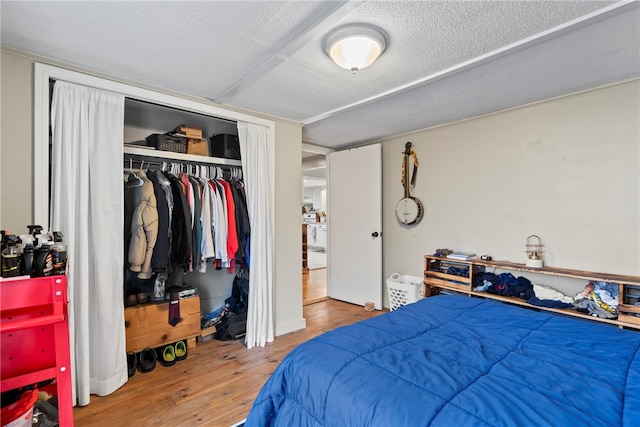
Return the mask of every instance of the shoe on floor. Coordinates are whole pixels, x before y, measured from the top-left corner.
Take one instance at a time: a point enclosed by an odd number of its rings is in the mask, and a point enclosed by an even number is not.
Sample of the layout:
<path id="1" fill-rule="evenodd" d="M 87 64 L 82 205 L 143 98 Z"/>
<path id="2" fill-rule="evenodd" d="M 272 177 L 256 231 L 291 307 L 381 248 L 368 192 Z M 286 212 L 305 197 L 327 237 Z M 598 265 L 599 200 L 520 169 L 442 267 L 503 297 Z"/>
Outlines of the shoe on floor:
<path id="1" fill-rule="evenodd" d="M 131 352 L 127 352 L 128 375 L 128 377 L 132 377 L 135 373 L 137 364 L 137 357 L 136 353 Z"/>
<path id="2" fill-rule="evenodd" d="M 172 343 L 159 348 L 158 354 L 158 361 L 164 366 L 173 366 L 176 362 L 176 357 L 175 348 Z"/>
<path id="3" fill-rule="evenodd" d="M 174 344 L 175 350 L 175 357 L 178 362 L 187 358 L 187 346 L 186 341 L 179 341 Z"/>
<path id="4" fill-rule="evenodd" d="M 127 296 L 125 302 L 125 307 L 130 307 L 134 306 L 138 304 L 136 295 L 134 294 Z"/>
<path id="5" fill-rule="evenodd" d="M 142 373 L 146 373 L 151 371 L 156 367 L 157 356 L 155 350 L 151 348 L 145 348 L 139 355 L 139 369 Z"/>
<path id="6" fill-rule="evenodd" d="M 145 304 L 149 302 L 149 294 L 148 294 L 144 292 L 139 292 L 141 293 L 136 294 L 136 300 L 138 304 Z"/>

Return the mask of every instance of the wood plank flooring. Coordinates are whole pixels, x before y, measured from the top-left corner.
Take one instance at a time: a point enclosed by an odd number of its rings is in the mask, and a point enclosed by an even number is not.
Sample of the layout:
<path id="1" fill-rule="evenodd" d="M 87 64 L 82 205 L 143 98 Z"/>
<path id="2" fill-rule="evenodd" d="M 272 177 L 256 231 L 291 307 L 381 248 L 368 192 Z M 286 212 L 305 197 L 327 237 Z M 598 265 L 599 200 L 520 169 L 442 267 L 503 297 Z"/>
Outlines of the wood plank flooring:
<path id="1" fill-rule="evenodd" d="M 303 305 L 312 304 L 327 299 L 327 268 L 321 268 L 319 269 L 312 269 L 303 273 Z"/>
<path id="2" fill-rule="evenodd" d="M 143 374 L 138 372 L 120 389 L 106 397 L 92 396 L 89 406 L 74 408 L 75 426 L 215 426 L 228 427 L 246 417 L 259 390 L 286 354 L 299 344 L 328 330 L 382 314 L 382 311 L 366 312 L 363 307 L 329 299 L 304 307 L 303 313 L 307 323 L 306 329 L 278 337 L 263 348 L 247 349 L 241 341 L 226 342 L 213 340 L 198 344 L 195 350 L 190 352 L 187 359 L 169 367 L 158 366 L 151 372 Z"/>

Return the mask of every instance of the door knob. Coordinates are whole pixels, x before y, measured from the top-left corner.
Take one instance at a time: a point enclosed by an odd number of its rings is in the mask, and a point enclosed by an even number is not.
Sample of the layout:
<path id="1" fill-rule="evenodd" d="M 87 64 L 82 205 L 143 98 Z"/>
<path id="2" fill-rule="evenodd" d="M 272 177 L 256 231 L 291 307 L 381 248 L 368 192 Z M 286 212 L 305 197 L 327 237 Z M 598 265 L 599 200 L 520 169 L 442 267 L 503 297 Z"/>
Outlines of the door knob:
<path id="1" fill-rule="evenodd" d="M 379 236 L 379 233 L 378 232 L 374 232 L 370 235 L 375 238 Z"/>

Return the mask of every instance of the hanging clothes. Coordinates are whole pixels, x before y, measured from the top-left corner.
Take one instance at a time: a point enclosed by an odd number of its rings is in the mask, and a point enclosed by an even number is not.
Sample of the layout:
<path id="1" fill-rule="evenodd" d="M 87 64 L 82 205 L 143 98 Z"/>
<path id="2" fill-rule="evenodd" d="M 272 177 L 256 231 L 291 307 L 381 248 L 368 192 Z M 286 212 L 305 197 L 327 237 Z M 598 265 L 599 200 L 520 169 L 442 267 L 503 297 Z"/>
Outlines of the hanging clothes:
<path id="1" fill-rule="evenodd" d="M 235 210 L 235 202 L 233 198 L 229 183 L 221 179 L 218 181 L 224 189 L 225 195 L 227 202 L 228 235 L 227 236 L 227 252 L 229 260 L 227 267 L 230 269 L 230 272 L 234 272 L 235 268 L 235 258 L 238 247 L 238 243 Z"/>
<path id="2" fill-rule="evenodd" d="M 184 269 L 188 267 L 191 257 L 191 253 L 192 237 L 190 225 L 190 210 L 188 202 L 181 183 L 176 177 L 166 172 L 165 176 L 169 179 L 173 196 L 174 206 L 171 229 L 172 238 L 170 262 L 174 268 L 180 267 Z"/>
<path id="3" fill-rule="evenodd" d="M 134 271 L 140 265 L 138 275 L 144 270 L 144 276 L 125 275 L 129 287 L 139 293 L 148 283 L 131 285 L 130 278 L 145 279 L 153 276 L 151 282 L 166 284 L 167 288 L 182 286 L 182 274 L 191 271 L 205 272 L 209 263 L 217 269 L 227 268 L 228 273 L 233 273 L 236 267 L 247 263 L 247 252 L 250 229 L 242 181 L 233 174 L 225 180 L 220 169 L 197 168 L 193 170 L 187 166 L 186 171 L 172 167 L 172 172 L 160 171 L 137 172 L 143 185 L 136 189 L 125 188 L 125 221 L 130 223 L 131 236 L 127 239 L 132 257 L 136 254 L 136 263 L 131 262 L 128 271 Z M 150 260 L 147 266 L 146 259 L 141 264 L 139 250 L 141 237 L 147 235 L 137 232 L 140 224 L 141 203 L 146 208 L 156 210 L 155 222 L 157 230 L 154 248 L 149 252 Z M 209 178 L 209 173 L 213 173 L 215 177 Z"/>
<path id="4" fill-rule="evenodd" d="M 201 215 L 202 207 L 202 190 L 199 182 L 193 177 L 188 177 L 194 193 L 193 229 L 192 254 L 193 254 L 192 265 L 192 270 L 199 270 L 201 262 L 201 253 L 202 231 Z"/>
<path id="5" fill-rule="evenodd" d="M 158 230 L 156 242 L 151 259 L 151 270 L 156 273 L 161 272 L 166 272 L 169 264 L 169 238 L 168 236 L 170 227 L 169 218 L 169 207 L 165 193 L 155 173 L 150 173 L 147 177 L 152 182 L 155 196 L 158 218 Z"/>
<path id="6" fill-rule="evenodd" d="M 201 255 L 201 272 L 206 272 L 206 261 L 215 257 L 215 249 L 213 237 L 212 218 L 213 204 L 212 193 L 212 189 L 204 179 L 200 179 L 200 183 L 202 187 L 203 198 L 202 196 L 201 222 L 202 226 Z"/>
<path id="7" fill-rule="evenodd" d="M 161 185 L 167 203 L 168 211 L 168 225 L 167 240 L 168 238 L 167 247 L 167 274 L 172 272 L 171 256 L 172 238 L 173 210 L 174 210 L 173 193 L 171 189 L 171 184 L 168 178 L 160 171 L 156 171 L 154 175 L 155 175 L 158 181 Z"/>
<path id="8" fill-rule="evenodd" d="M 236 264 L 248 264 L 248 244 L 251 231 L 246 203 L 246 199 L 244 189 L 242 182 L 236 179 L 232 179 L 230 183 L 231 190 L 234 196 L 236 217 L 236 223 L 238 243 L 238 249 L 236 253 Z"/>
<path id="9" fill-rule="evenodd" d="M 226 203 L 227 203 L 224 192 L 224 188 L 215 180 L 210 180 L 209 183 L 215 191 L 217 202 L 217 221 L 214 227 L 215 231 L 214 235 L 216 252 L 215 268 L 220 269 L 228 264 L 227 240 L 228 232 L 228 223 Z"/>
<path id="10" fill-rule="evenodd" d="M 138 278 L 143 279 L 147 279 L 151 278 L 151 260 L 158 233 L 158 218 L 157 203 L 152 182 L 148 179 L 143 171 L 139 171 L 135 174 L 143 181 L 143 186 L 136 188 L 134 195 L 134 204 L 136 207 L 132 218 L 131 229 L 131 240 L 129 248 L 128 259 L 130 264 L 129 269 L 134 272 L 138 273 Z"/>

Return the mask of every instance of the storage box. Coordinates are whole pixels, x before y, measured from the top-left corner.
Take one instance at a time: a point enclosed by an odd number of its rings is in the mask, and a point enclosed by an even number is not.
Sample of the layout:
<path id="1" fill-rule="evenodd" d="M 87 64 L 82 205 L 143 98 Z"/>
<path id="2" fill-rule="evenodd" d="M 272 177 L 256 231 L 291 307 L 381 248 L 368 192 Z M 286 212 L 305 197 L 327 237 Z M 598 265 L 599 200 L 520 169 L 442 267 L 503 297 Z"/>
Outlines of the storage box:
<path id="1" fill-rule="evenodd" d="M 158 150 L 174 152 L 179 153 L 187 153 L 187 138 L 165 134 L 152 134 L 146 138 L 147 145 L 155 148 Z"/>
<path id="2" fill-rule="evenodd" d="M 390 308 L 390 312 L 406 304 L 416 302 L 424 297 L 424 289 L 423 280 L 421 277 L 405 275 L 394 273 L 387 280 L 388 295 Z"/>
<path id="3" fill-rule="evenodd" d="M 619 304 L 618 309 L 619 311 L 618 320 L 624 322 L 640 325 L 640 306 L 638 306 L 627 304 Z"/>
<path id="4" fill-rule="evenodd" d="M 215 157 L 221 157 L 221 158 L 241 160 L 239 144 L 239 140 L 237 136 L 229 134 L 219 134 L 217 135 L 213 135 L 210 139 L 211 144 L 210 147 L 210 156 Z"/>
<path id="5" fill-rule="evenodd" d="M 199 140 L 202 139 L 202 130 L 197 128 L 194 128 L 183 125 L 180 125 L 175 128 L 175 131 L 181 133 L 185 134 L 186 138 L 191 139 L 195 139 Z"/>
<path id="6" fill-rule="evenodd" d="M 187 154 L 206 156 L 208 156 L 209 146 L 207 139 L 188 139 L 187 150 Z"/>

